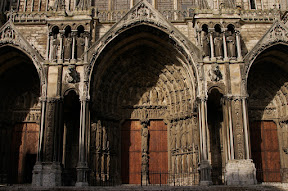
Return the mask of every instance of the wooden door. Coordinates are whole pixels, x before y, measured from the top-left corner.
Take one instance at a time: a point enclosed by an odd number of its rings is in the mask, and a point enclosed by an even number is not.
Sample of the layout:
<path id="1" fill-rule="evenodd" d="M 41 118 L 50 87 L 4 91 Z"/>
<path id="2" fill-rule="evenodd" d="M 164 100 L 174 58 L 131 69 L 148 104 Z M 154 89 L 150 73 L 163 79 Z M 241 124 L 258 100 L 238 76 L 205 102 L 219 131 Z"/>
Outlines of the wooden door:
<path id="1" fill-rule="evenodd" d="M 39 127 L 40 126 L 35 123 L 20 123 L 15 125 L 13 133 L 12 149 L 11 147 L 12 153 L 11 160 L 12 168 L 11 173 L 12 183 L 31 183 L 32 181 L 32 173 L 36 160 L 38 145 L 39 131 Z"/>
<path id="2" fill-rule="evenodd" d="M 167 184 L 168 176 L 168 159 L 167 138 L 167 128 L 163 121 L 153 120 L 151 121 L 150 122 L 150 126 L 148 127 L 149 133 L 149 155 L 148 153 L 149 159 L 149 183 L 152 184 Z"/>
<path id="3" fill-rule="evenodd" d="M 250 125 L 251 137 L 251 144 L 252 158 L 255 164 L 257 171 L 257 182 L 281 182 L 280 167 L 280 156 L 278 138 L 277 132 L 277 128 L 276 124 L 272 121 L 258 121 L 254 122 Z"/>
<path id="4" fill-rule="evenodd" d="M 141 182 L 141 125 L 139 121 L 134 121 L 130 120 L 125 122 L 124 123 L 121 129 L 121 140 L 122 138 L 121 147 L 121 169 L 122 183 L 125 184 L 140 184 Z"/>

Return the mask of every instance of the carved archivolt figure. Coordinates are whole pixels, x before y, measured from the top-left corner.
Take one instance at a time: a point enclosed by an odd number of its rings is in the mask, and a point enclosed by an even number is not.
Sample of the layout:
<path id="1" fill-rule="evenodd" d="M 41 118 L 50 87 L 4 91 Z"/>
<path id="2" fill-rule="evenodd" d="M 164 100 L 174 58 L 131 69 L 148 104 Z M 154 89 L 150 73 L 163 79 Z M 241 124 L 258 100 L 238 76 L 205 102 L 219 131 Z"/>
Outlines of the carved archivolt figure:
<path id="1" fill-rule="evenodd" d="M 210 43 L 208 33 L 204 31 L 201 31 L 202 49 L 203 47 L 204 57 L 209 57 L 210 55 Z"/>
<path id="2" fill-rule="evenodd" d="M 221 33 L 217 32 L 216 31 L 214 39 L 215 51 L 215 56 L 218 57 L 223 57 L 222 44 L 223 46 L 223 38 L 221 37 Z"/>
<path id="3" fill-rule="evenodd" d="M 228 32 L 227 42 L 228 52 L 228 56 L 233 58 L 236 57 L 236 42 L 234 33 L 233 35 L 231 31 Z"/>

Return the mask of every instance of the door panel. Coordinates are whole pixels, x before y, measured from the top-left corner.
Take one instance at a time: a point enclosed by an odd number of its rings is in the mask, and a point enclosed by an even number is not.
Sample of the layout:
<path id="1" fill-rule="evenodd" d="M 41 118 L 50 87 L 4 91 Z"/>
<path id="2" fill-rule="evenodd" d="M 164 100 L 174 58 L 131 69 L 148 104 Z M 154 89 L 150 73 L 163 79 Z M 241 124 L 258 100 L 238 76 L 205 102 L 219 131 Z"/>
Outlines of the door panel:
<path id="1" fill-rule="evenodd" d="M 125 184 L 140 184 L 141 182 L 141 125 L 139 121 L 126 121 L 123 125 L 121 131 L 121 137 L 122 141 L 121 146 L 121 167 L 122 183 Z"/>
<path id="2" fill-rule="evenodd" d="M 163 121 L 159 121 L 155 120 L 156 121 L 150 121 L 150 126 L 148 127 L 149 131 L 149 138 L 150 136 L 149 143 L 149 183 L 152 184 L 167 184 L 168 174 L 168 161 L 167 140 L 167 128 Z"/>
<path id="3" fill-rule="evenodd" d="M 278 138 L 277 131 L 277 127 L 275 123 L 271 121 L 258 121 L 254 122 L 250 125 L 251 137 L 251 144 L 252 158 L 255 163 L 257 171 L 257 180 L 260 182 L 281 182 L 280 167 L 280 158 Z"/>

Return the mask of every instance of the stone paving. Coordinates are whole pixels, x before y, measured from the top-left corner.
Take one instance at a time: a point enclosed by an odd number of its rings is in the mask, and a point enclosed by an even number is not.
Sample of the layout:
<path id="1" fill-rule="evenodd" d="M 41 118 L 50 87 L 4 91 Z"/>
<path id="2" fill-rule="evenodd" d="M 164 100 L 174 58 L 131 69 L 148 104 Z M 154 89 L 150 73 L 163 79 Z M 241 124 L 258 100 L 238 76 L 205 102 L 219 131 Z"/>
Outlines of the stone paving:
<path id="1" fill-rule="evenodd" d="M 49 188 L 37 187 L 33 187 L 30 185 L 11 185 L 13 186 L 0 185 L 0 191 L 4 190 L 11 191 L 71 191 L 98 191 L 275 191 L 273 190 L 280 191 L 288 191 L 288 184 L 272 183 L 264 183 L 266 184 L 261 184 L 249 186 L 184 186 L 186 187 L 180 186 L 142 186 L 144 187 L 139 186 L 127 185 L 108 187 L 57 187 Z"/>

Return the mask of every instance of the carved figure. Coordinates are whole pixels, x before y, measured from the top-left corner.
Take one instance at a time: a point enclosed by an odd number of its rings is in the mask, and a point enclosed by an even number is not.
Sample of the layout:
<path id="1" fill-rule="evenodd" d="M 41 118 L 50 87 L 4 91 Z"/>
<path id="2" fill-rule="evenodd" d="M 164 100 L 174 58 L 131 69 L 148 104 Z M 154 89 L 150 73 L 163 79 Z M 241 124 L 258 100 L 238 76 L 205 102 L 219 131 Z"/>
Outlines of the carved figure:
<path id="1" fill-rule="evenodd" d="M 66 38 L 64 38 L 64 59 L 71 59 L 72 55 L 72 39 L 71 34 L 70 32 Z"/>
<path id="2" fill-rule="evenodd" d="M 209 38 L 207 32 L 203 31 L 201 31 L 202 49 L 203 48 L 204 57 L 209 57 L 210 55 L 210 43 Z"/>
<path id="3" fill-rule="evenodd" d="M 228 54 L 229 57 L 234 58 L 236 57 L 236 44 L 235 35 L 231 33 L 233 32 L 229 31 L 228 34 L 227 40 Z"/>
<path id="4" fill-rule="evenodd" d="M 216 32 L 215 35 L 214 40 L 215 52 L 215 56 L 219 58 L 222 58 L 223 56 L 223 49 L 222 51 L 223 40 L 220 33 L 218 32 Z"/>
<path id="5" fill-rule="evenodd" d="M 52 60 L 56 60 L 57 58 L 58 46 L 59 48 L 60 42 L 57 38 L 57 34 L 53 34 L 52 45 L 52 51 L 51 58 Z"/>
<path id="6" fill-rule="evenodd" d="M 107 138 L 107 134 L 106 127 L 104 126 L 102 127 L 103 135 L 102 133 L 103 137 L 102 140 L 103 138 L 102 149 L 105 150 L 106 150 L 108 145 Z"/>
<path id="7" fill-rule="evenodd" d="M 142 137 L 141 146 L 142 152 L 147 153 L 148 151 L 148 128 L 146 127 L 144 128 L 142 128 L 141 131 L 142 131 L 141 133 Z"/>
<path id="8" fill-rule="evenodd" d="M 69 65 L 68 68 L 65 78 L 65 81 L 68 83 L 78 83 L 80 80 L 80 76 L 78 72 L 77 73 L 75 65 Z"/>
<path id="9" fill-rule="evenodd" d="M 101 142 L 102 138 L 102 131 L 101 122 L 99 119 L 97 123 L 96 136 L 96 150 L 97 150 L 99 151 L 102 147 L 102 143 L 101 145 L 102 141 Z"/>
<path id="10" fill-rule="evenodd" d="M 84 52 L 85 46 L 85 41 L 83 33 L 81 33 L 79 37 L 77 39 L 77 57 L 79 60 L 81 56 Z"/>
<path id="11" fill-rule="evenodd" d="M 222 78 L 222 74 L 220 70 L 218 65 L 216 64 L 214 65 L 212 65 L 210 71 L 209 69 L 209 74 L 208 74 L 210 78 L 210 80 L 216 82 L 220 81 L 223 77 Z"/>

